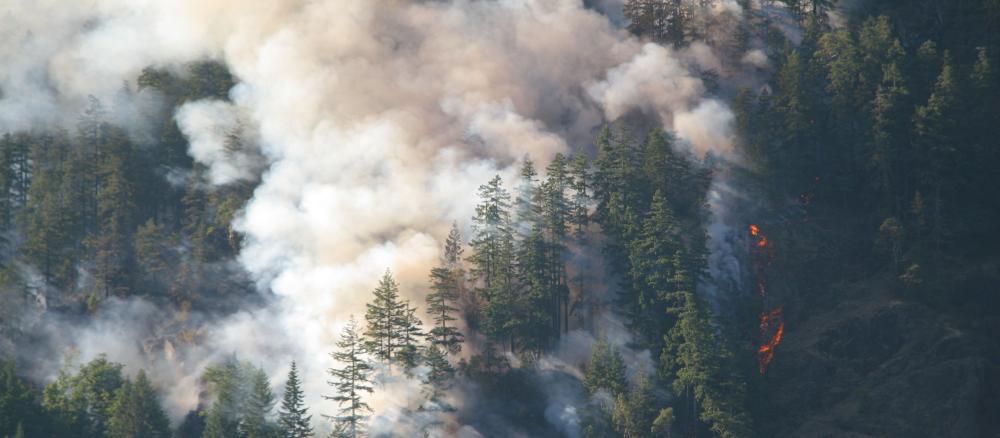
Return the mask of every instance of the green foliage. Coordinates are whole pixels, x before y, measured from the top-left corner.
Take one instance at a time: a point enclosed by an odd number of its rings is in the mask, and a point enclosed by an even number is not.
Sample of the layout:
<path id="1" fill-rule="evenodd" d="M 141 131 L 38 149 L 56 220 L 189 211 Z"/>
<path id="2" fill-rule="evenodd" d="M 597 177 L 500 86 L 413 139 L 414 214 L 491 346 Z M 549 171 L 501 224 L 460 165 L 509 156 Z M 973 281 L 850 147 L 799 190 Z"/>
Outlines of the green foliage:
<path id="1" fill-rule="evenodd" d="M 444 352 L 439 347 L 431 345 L 427 350 L 424 356 L 425 363 L 429 369 L 423 383 L 430 386 L 431 400 L 437 399 L 442 392 L 450 387 L 451 380 L 454 376 L 456 370 L 448 361 Z"/>
<path id="2" fill-rule="evenodd" d="M 127 378 L 116 393 L 115 399 L 111 407 L 111 414 L 108 426 L 108 436 L 112 438 L 138 438 L 142 437 L 163 438 L 171 436 L 168 420 L 160 404 L 155 390 L 150 383 L 144 371 L 140 370 L 134 382 Z"/>
<path id="3" fill-rule="evenodd" d="M 333 379 L 328 383 L 335 389 L 336 395 L 324 397 L 337 402 L 339 409 L 338 414 L 331 417 L 334 421 L 335 431 L 334 436 L 342 436 L 355 438 L 364 434 L 364 421 L 371 410 L 370 406 L 363 399 L 365 393 L 373 392 L 370 379 L 371 368 L 365 360 L 363 356 L 367 353 L 365 345 L 358 331 L 358 324 L 352 316 L 341 334 L 340 339 L 337 343 L 337 350 L 330 355 L 341 368 L 332 368 L 327 371 Z"/>
<path id="4" fill-rule="evenodd" d="M 246 362 L 242 362 L 232 358 L 223 363 L 208 368 L 202 378 L 208 384 L 209 394 L 215 399 L 205 415 L 205 423 L 204 438 L 253 437 L 277 437 L 277 427 L 270 419 L 270 414 L 275 402 L 266 373 L 262 370 Z"/>
<path id="5" fill-rule="evenodd" d="M 654 393 L 654 386 L 647 376 L 640 374 L 634 387 L 627 393 L 620 393 L 616 395 L 612 416 L 615 429 L 625 438 L 633 438 L 646 437 L 650 435 L 657 415 L 656 400 Z"/>
<path id="6" fill-rule="evenodd" d="M 404 345 L 404 331 L 408 328 L 407 305 L 400 300 L 398 285 L 392 276 L 391 271 L 387 269 L 380 280 L 378 287 L 374 290 L 372 302 L 368 303 L 365 317 L 367 325 L 364 334 L 366 351 L 371 353 L 374 357 L 386 363 L 390 362 L 396 358 L 395 354 Z"/>
<path id="7" fill-rule="evenodd" d="M 304 438 L 313 436 L 313 430 L 311 423 L 312 416 L 308 414 L 308 409 L 304 403 L 304 396 L 296 365 L 293 360 L 289 371 L 281 406 L 278 412 L 278 425 L 280 429 L 279 438 Z"/>
<path id="8" fill-rule="evenodd" d="M 59 436 L 74 437 L 109 437 L 109 422 L 113 412 L 112 407 L 119 389 L 125 382 L 122 372 L 123 365 L 112 362 L 101 356 L 82 366 L 75 374 L 71 374 L 68 366 L 61 371 L 57 379 L 45 387 L 42 402 L 43 408 L 57 423 L 61 431 Z"/>
<path id="9" fill-rule="evenodd" d="M 25 436 L 25 424 L 30 434 L 40 436 L 49 433 L 45 426 L 49 421 L 44 415 L 32 392 L 32 388 L 17 375 L 16 363 L 12 360 L 2 360 L 0 364 L 0 435 L 9 436 Z"/>
<path id="10" fill-rule="evenodd" d="M 606 339 L 601 338 L 595 345 L 592 354 L 585 367 L 584 382 L 584 387 L 591 395 L 599 390 L 607 390 L 614 398 L 625 392 L 627 387 L 625 363 L 621 354 L 616 347 L 608 343 Z"/>
<path id="11" fill-rule="evenodd" d="M 436 267 L 431 270 L 430 278 L 431 284 L 431 291 L 426 298 L 428 313 L 432 315 L 434 325 L 427 335 L 433 346 L 441 347 L 450 353 L 458 353 L 465 338 L 453 323 L 457 319 L 452 315 L 459 310 L 455 307 L 458 298 L 459 286 L 459 279 L 454 271 L 445 267 Z"/>

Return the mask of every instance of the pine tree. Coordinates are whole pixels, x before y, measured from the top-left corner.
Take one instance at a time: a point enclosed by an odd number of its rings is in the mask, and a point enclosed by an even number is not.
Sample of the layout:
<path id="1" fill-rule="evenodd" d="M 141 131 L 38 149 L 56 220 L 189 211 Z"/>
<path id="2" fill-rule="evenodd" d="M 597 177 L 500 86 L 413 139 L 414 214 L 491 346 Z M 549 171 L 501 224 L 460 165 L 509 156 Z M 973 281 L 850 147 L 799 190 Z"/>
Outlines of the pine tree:
<path id="1" fill-rule="evenodd" d="M 286 382 L 284 396 L 278 414 L 281 438 L 304 438 L 313 436 L 313 429 L 311 425 L 311 415 L 307 415 L 308 408 L 304 405 L 304 396 L 295 362 L 293 360 Z"/>
<path id="2" fill-rule="evenodd" d="M 203 378 L 208 384 L 210 393 L 214 396 L 214 401 L 205 415 L 205 421 L 204 438 L 229 438 L 239 436 L 241 423 L 246 406 L 246 401 L 249 391 L 244 387 L 250 380 L 246 370 L 250 367 L 237 361 L 234 357 L 220 364 L 208 368 Z"/>
<path id="3" fill-rule="evenodd" d="M 156 393 L 149 381 L 144 370 L 140 370 L 134 382 L 127 379 L 117 391 L 115 399 L 110 409 L 111 413 L 109 421 L 108 434 L 109 438 L 131 438 L 148 437 L 155 438 L 160 437 L 165 438 L 170 437 L 169 421 L 160 404 Z"/>
<path id="4" fill-rule="evenodd" d="M 615 398 L 627 389 L 626 368 L 623 358 L 619 350 L 604 338 L 600 338 L 595 345 L 588 361 L 584 369 L 584 380 L 583 384 L 588 393 L 592 394 L 600 390 L 606 390 Z"/>
<path id="5" fill-rule="evenodd" d="M 690 3 L 680 0 L 627 0 L 623 6 L 624 15 L 629 19 L 629 30 L 639 36 L 644 36 L 661 43 L 674 44 L 678 45 L 684 42 L 686 34 L 690 31 L 690 22 L 693 14 Z"/>
<path id="6" fill-rule="evenodd" d="M 673 209 L 683 209 L 689 206 L 694 199 L 689 190 L 692 173 L 691 166 L 687 159 L 675 152 L 673 147 L 674 139 L 671 134 L 655 129 L 648 134 L 643 147 L 643 158 L 642 169 L 644 180 L 648 181 L 647 194 L 643 197 L 647 197 L 658 191 Z"/>
<path id="7" fill-rule="evenodd" d="M 673 212 L 660 191 L 653 195 L 649 211 L 642 223 L 641 230 L 629 244 L 629 258 L 631 269 L 628 275 L 633 286 L 626 292 L 631 292 L 632 296 L 623 296 L 624 309 L 629 318 L 629 324 L 640 336 L 644 343 L 654 346 L 661 340 L 656 338 L 665 331 L 668 321 L 663 316 L 669 303 L 673 298 L 674 287 L 671 283 L 671 276 L 676 268 L 674 256 L 681 250 L 676 242 L 680 230 Z"/>
<path id="8" fill-rule="evenodd" d="M 496 293 L 504 290 L 510 286 L 511 278 L 511 248 L 513 240 L 510 215 L 510 197 L 503 185 L 502 180 L 498 174 L 486 184 L 479 187 L 480 202 L 476 208 L 476 214 L 473 218 L 474 237 L 470 243 L 473 253 L 468 260 L 474 264 L 472 275 L 482 283 L 481 291 L 488 302 Z"/>
<path id="9" fill-rule="evenodd" d="M 612 417 L 616 429 L 624 438 L 637 438 L 650 436 L 653 424 L 657 414 L 656 403 L 653 384 L 647 376 L 640 374 L 634 387 L 627 393 L 619 393 L 616 397 Z"/>
<path id="10" fill-rule="evenodd" d="M 876 185 L 881 193 L 882 204 L 890 207 L 893 214 L 901 213 L 903 196 L 901 192 L 904 185 L 900 174 L 903 161 L 902 152 L 905 148 L 906 141 L 904 124 L 908 122 L 908 113 L 905 99 L 909 93 L 906 87 L 900 69 L 896 63 L 884 65 L 882 84 L 876 90 L 873 108 L 873 134 L 874 146 L 871 159 L 876 176 Z"/>
<path id="11" fill-rule="evenodd" d="M 514 203 L 515 223 L 516 234 L 522 238 L 530 233 L 535 224 L 539 219 L 539 212 L 536 204 L 537 178 L 538 174 L 530 157 L 526 155 L 523 159 L 520 174 L 520 179 L 516 188 L 516 194 Z"/>
<path id="12" fill-rule="evenodd" d="M 420 361 L 420 352 L 418 348 L 417 342 L 424 334 L 421 329 L 422 323 L 416 315 L 416 308 L 410 306 L 409 300 L 406 300 L 397 316 L 400 330 L 400 339 L 396 358 L 403 368 L 407 370 L 417 366 Z"/>
<path id="13" fill-rule="evenodd" d="M 917 108 L 915 122 L 918 150 L 920 154 L 921 186 L 928 189 L 933 195 L 930 206 L 932 210 L 930 221 L 931 240 L 934 244 L 935 252 L 940 253 L 945 228 L 944 207 L 946 186 L 956 166 L 957 150 L 955 143 L 957 139 L 957 122 L 955 115 L 958 93 L 949 57 L 945 52 L 943 65 L 933 90 L 926 104 Z"/>
<path id="14" fill-rule="evenodd" d="M 365 361 L 363 356 L 366 352 L 365 346 L 358 332 L 358 324 L 352 315 L 337 344 L 337 351 L 331 353 L 332 358 L 342 367 L 329 369 L 328 373 L 334 379 L 329 381 L 329 385 L 335 388 L 336 395 L 324 398 L 338 402 L 339 410 L 338 415 L 332 417 L 335 421 L 338 431 L 342 432 L 342 436 L 355 438 L 364 434 L 364 422 L 367 417 L 366 413 L 371 412 L 371 408 L 363 399 L 363 393 L 372 393 L 372 388 L 369 378 L 371 368 Z"/>
<path id="15" fill-rule="evenodd" d="M 568 305 L 569 293 L 565 268 L 568 221 L 571 215 L 569 202 L 567 200 L 567 191 L 571 183 L 567 169 L 567 160 L 561 153 L 557 153 L 546 169 L 546 179 L 542 186 L 541 207 L 544 224 L 546 254 L 544 258 L 546 278 L 543 286 L 551 300 L 552 313 L 551 317 L 553 334 L 558 337 L 561 332 L 568 332 Z"/>
<path id="16" fill-rule="evenodd" d="M 277 436 L 278 430 L 269 418 L 275 404 L 276 400 L 270 386 L 269 380 L 263 369 L 257 368 L 249 371 L 250 387 L 249 395 L 246 401 L 245 411 L 239 429 L 242 437 L 251 438 L 269 438 Z"/>
<path id="17" fill-rule="evenodd" d="M 433 268 L 430 275 L 431 291 L 426 298 L 428 312 L 432 317 L 434 326 L 427 335 L 433 346 L 437 346 L 452 354 L 461 351 L 464 336 L 452 323 L 457 319 L 451 315 L 458 311 L 454 306 L 458 298 L 458 280 L 454 272 L 445 266 Z"/>
<path id="18" fill-rule="evenodd" d="M 42 406 L 59 424 L 62 429 L 58 436 L 77 437 L 106 436 L 112 411 L 111 407 L 116 397 L 116 393 L 125 381 L 122 372 L 123 365 L 106 360 L 103 355 L 82 366 L 76 374 L 70 374 L 68 369 L 64 369 L 56 380 L 48 385 L 44 389 Z"/>
<path id="19" fill-rule="evenodd" d="M 0 434 L 16 433 L 19 429 L 23 435 L 23 424 L 27 424 L 33 435 L 42 435 L 45 430 L 44 424 L 48 422 L 47 418 L 43 417 L 40 406 L 35 402 L 35 397 L 27 383 L 17 376 L 16 363 L 12 360 L 0 360 Z"/>
<path id="20" fill-rule="evenodd" d="M 570 173 L 572 184 L 571 186 L 573 193 L 571 204 L 569 222 L 573 226 L 574 236 L 580 244 L 584 241 L 589 223 L 589 210 L 591 199 L 590 191 L 591 185 L 590 164 L 585 154 L 578 154 L 573 157 Z"/>
<path id="21" fill-rule="evenodd" d="M 745 410 L 745 384 L 731 366 L 732 356 L 715 328 L 711 325 L 705 306 L 692 291 L 693 284 L 681 267 L 682 263 L 678 255 L 672 281 L 677 303 L 668 310 L 678 319 L 663 340 L 667 346 L 661 353 L 661 375 L 672 379 L 674 392 L 687 401 L 679 406 L 695 406 L 694 411 L 687 413 L 708 424 L 711 430 L 720 437 L 741 437 L 749 435 L 749 420 Z M 696 427 L 696 422 L 690 417 L 688 421 L 689 428 Z"/>
<path id="22" fill-rule="evenodd" d="M 456 277 L 456 281 L 461 282 L 462 278 L 460 272 L 461 268 L 463 248 L 462 249 L 463 241 L 457 223 L 453 222 L 451 229 L 445 243 L 444 256 L 445 267 L 451 271 Z"/>
<path id="23" fill-rule="evenodd" d="M 97 195 L 99 225 L 97 235 L 93 245 L 95 250 L 95 275 L 97 291 L 103 296 L 127 296 L 131 292 L 134 259 L 132 237 L 136 226 L 133 173 L 133 149 L 124 132 L 114 129 L 103 151 L 103 159 L 100 167 L 101 183 Z"/>
<path id="24" fill-rule="evenodd" d="M 28 189 L 25 207 L 21 213 L 18 229 L 24 237 L 22 250 L 28 262 L 37 268 L 47 283 L 60 287 L 71 283 L 75 274 L 76 255 L 82 237 L 78 233 L 78 208 L 71 204 L 63 194 L 67 189 L 64 167 L 60 163 L 60 158 L 68 154 L 69 146 L 67 140 L 63 136 L 55 135 L 42 137 L 32 144 L 30 161 L 34 163 L 52 163 L 46 166 L 35 166 L 31 174 L 31 184 Z"/>
<path id="25" fill-rule="evenodd" d="M 455 368 L 449 363 L 445 354 L 441 349 L 432 344 L 427 350 L 424 359 L 425 363 L 429 369 L 423 383 L 430 387 L 431 401 L 440 396 L 441 392 L 448 389 L 450 380 L 454 377 Z"/>
<path id="26" fill-rule="evenodd" d="M 392 276 L 391 272 L 388 268 L 380 280 L 379 286 L 373 291 L 373 300 L 366 305 L 367 309 L 365 317 L 367 325 L 364 333 L 366 349 L 376 358 L 387 363 L 392 361 L 402 342 L 403 321 L 401 318 L 406 312 L 405 304 L 400 300 L 398 286 Z"/>
<path id="27" fill-rule="evenodd" d="M 498 174 L 486 184 L 479 187 L 480 202 L 476 208 L 476 214 L 473 218 L 473 229 L 475 234 L 470 244 L 473 251 L 468 260 L 473 264 L 472 274 L 479 284 L 476 290 L 477 298 L 481 300 L 482 326 L 486 335 L 493 340 L 505 342 L 513 349 L 514 308 L 516 301 L 514 294 L 514 240 L 509 210 L 510 206 L 510 195 L 503 186 L 502 180 Z"/>

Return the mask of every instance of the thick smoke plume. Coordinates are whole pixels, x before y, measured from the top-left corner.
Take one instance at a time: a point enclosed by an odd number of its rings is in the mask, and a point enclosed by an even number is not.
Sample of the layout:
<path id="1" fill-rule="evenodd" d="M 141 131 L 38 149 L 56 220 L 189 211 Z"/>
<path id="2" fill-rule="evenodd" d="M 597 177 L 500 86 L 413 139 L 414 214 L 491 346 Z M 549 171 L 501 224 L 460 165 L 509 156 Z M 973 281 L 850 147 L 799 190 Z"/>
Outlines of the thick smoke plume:
<path id="1" fill-rule="evenodd" d="M 146 66 L 173 68 L 201 59 L 223 60 L 239 82 L 230 92 L 230 102 L 200 101 L 187 103 L 176 112 L 176 120 L 190 142 L 189 155 L 209 167 L 208 183 L 219 184 L 251 177 L 260 157 L 234 157 L 224 154 L 227 132 L 246 125 L 263 157 L 262 181 L 235 225 L 247 238 L 239 260 L 263 291 L 278 296 L 262 309 L 242 311 L 222 321 L 208 322 L 199 344 L 182 355 L 171 346 L 107 351 L 111 359 L 151 368 L 158 380 L 179 389 L 169 397 L 175 417 L 196 406 L 196 378 L 206 364 L 235 353 L 265 367 L 279 384 L 287 363 L 294 359 L 300 363 L 309 403 L 318 413 L 332 413 L 335 407 L 320 396 L 329 393 L 325 373 L 335 338 L 350 314 L 360 317 L 380 274 L 391 266 L 405 296 L 422 306 L 428 270 L 439 261 L 441 243 L 455 219 L 468 235 L 476 187 L 497 173 L 512 181 L 518 159 L 527 154 L 543 162 L 558 152 L 586 151 L 599 125 L 634 111 L 656 118 L 699 153 L 726 154 L 731 148 L 731 113 L 722 101 L 709 95 L 699 73 L 723 69 L 711 46 L 697 42 L 682 50 L 644 42 L 625 32 L 618 1 L 601 1 L 589 8 L 582 0 L 422 1 L 385 0 L 249 1 L 221 0 L 94 0 L 88 1 L 12 0 L 0 12 L 0 52 L 6 63 L 0 71 L 0 131 L 71 124 L 89 94 L 108 99 Z M 117 321 L 72 328 L 85 334 L 75 343 L 90 345 L 88 336 L 107 337 L 102 345 L 136 345 L 134 326 L 147 324 L 143 303 L 125 303 L 105 317 Z M 726 0 L 706 13 L 713 17 L 736 17 L 741 9 Z M 569 404 L 560 399 L 551 413 L 554 422 L 573 421 Z M 405 409 L 392 401 L 374 401 L 379 414 L 396 415 Z M 740 54 L 745 64 L 758 68 L 767 64 L 759 50 Z M 150 356 L 173 358 L 175 354 L 185 361 L 150 367 Z M 100 347 L 83 347 L 82 355 L 96 355 Z M 566 389 L 553 397 L 568 398 L 576 390 Z M 578 433 L 570 423 L 561 427 L 570 435 Z M 408 383 L 391 383 L 406 393 Z M 455 433 L 475 436 L 467 427 Z"/>

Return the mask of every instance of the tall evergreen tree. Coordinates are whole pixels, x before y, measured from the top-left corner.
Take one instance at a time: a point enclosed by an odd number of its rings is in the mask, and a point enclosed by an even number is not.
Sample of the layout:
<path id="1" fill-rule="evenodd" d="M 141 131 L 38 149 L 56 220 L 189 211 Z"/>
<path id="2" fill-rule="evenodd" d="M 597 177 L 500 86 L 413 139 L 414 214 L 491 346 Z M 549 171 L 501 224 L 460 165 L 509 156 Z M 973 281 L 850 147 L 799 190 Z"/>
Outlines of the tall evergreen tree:
<path id="1" fill-rule="evenodd" d="M 515 192 L 514 209 L 515 219 L 515 232 L 522 238 L 530 233 L 539 218 L 540 213 L 536 204 L 537 178 L 538 173 L 534 166 L 533 162 L 527 154 L 522 161 L 522 166 L 520 172 L 520 177 Z"/>
<path id="2" fill-rule="evenodd" d="M 249 393 L 246 387 L 250 380 L 247 371 L 249 366 L 232 358 L 222 363 L 208 368 L 203 378 L 208 384 L 209 393 L 214 396 L 214 401 L 205 414 L 205 426 L 203 438 L 228 438 L 240 436 L 240 428 Z"/>
<path id="3" fill-rule="evenodd" d="M 278 421 L 281 438 L 304 438 L 313 436 L 313 430 L 311 423 L 312 416 L 307 414 L 308 410 L 304 403 L 304 396 L 296 364 L 293 360 L 289 371 L 281 406 L 278 412 Z"/>
<path id="4" fill-rule="evenodd" d="M 424 359 L 425 363 L 429 369 L 423 383 L 430 387 L 430 396 L 431 400 L 438 398 L 444 390 L 448 389 L 450 381 L 454 375 L 455 371 L 454 367 L 449 363 L 443 350 L 432 344 L 427 350 Z"/>
<path id="5" fill-rule="evenodd" d="M 457 319 L 452 315 L 459 310 L 454 306 L 458 299 L 459 288 L 456 273 L 445 266 L 433 268 L 430 273 L 431 291 L 426 297 L 427 309 L 433 320 L 433 328 L 429 331 L 428 336 L 432 345 L 442 348 L 446 351 L 453 354 L 461 351 L 464 336 L 453 323 Z"/>
<path id="6" fill-rule="evenodd" d="M 612 397 L 616 397 L 627 389 L 626 372 L 626 366 L 623 358 L 618 348 L 612 345 L 604 338 L 600 338 L 595 345 L 589 359 L 584 368 L 584 379 L 583 384 L 588 393 L 592 394 L 602 389 L 610 392 Z"/>
<path id="7" fill-rule="evenodd" d="M 591 185 L 590 164 L 585 154 L 578 154 L 573 157 L 570 171 L 571 183 L 573 193 L 571 203 L 569 222 L 572 225 L 575 239 L 580 243 L 585 239 L 587 228 L 589 224 L 589 211 L 591 199 Z"/>
<path id="8" fill-rule="evenodd" d="M 32 436 L 41 436 L 49 433 L 45 424 L 49 421 L 42 415 L 41 408 L 37 403 L 29 385 L 17 375 L 16 363 L 12 360 L 1 360 L 0 365 L 0 435 L 16 434 L 19 429 L 23 437 L 24 431 L 24 424 L 26 424 Z"/>
<path id="9" fill-rule="evenodd" d="M 917 108 L 915 118 L 915 124 L 918 149 L 921 156 L 921 165 L 920 186 L 932 194 L 931 203 L 930 231 L 936 254 L 940 252 L 945 228 L 944 208 L 945 198 L 949 177 L 953 177 L 957 155 L 956 141 L 957 121 L 955 117 L 958 91 L 949 55 L 945 52 L 942 69 L 927 103 Z"/>
<path id="10" fill-rule="evenodd" d="M 366 413 L 371 412 L 371 408 L 363 399 L 364 393 L 372 393 L 372 388 L 369 377 L 371 368 L 362 356 L 366 353 L 365 345 L 358 332 L 358 324 L 352 315 L 337 344 L 337 350 L 330 355 L 339 364 L 339 368 L 330 368 L 328 372 L 333 379 L 328 383 L 336 390 L 336 395 L 324 397 L 338 402 L 339 410 L 338 415 L 330 417 L 335 421 L 336 431 L 339 435 L 354 438 L 364 435 L 364 422 L 367 417 Z"/>
<path id="11" fill-rule="evenodd" d="M 510 197 L 503 185 L 502 180 L 498 174 L 486 184 L 479 187 L 480 202 L 476 207 L 476 214 L 473 218 L 473 229 L 475 234 L 470 244 L 473 251 L 468 260 L 473 264 L 472 274 L 478 283 L 476 291 L 477 298 L 481 300 L 482 326 L 487 336 L 494 340 L 506 342 L 513 351 L 514 340 L 512 334 L 515 302 L 514 289 L 514 243 L 510 212 Z"/>
<path id="12" fill-rule="evenodd" d="M 82 366 L 77 373 L 71 374 L 68 369 L 64 369 L 56 380 L 44 388 L 42 407 L 59 423 L 61 431 L 57 436 L 72 437 L 105 437 L 108 433 L 109 422 L 112 412 L 111 408 L 116 396 L 116 392 L 123 384 L 125 380 L 122 374 L 123 365 L 111 362 L 102 356 Z"/>
<path id="13" fill-rule="evenodd" d="M 746 437 L 750 432 L 749 419 L 745 411 L 745 385 L 731 367 L 732 356 L 719 336 L 718 331 L 712 326 L 705 306 L 692 291 L 693 284 L 682 267 L 682 263 L 678 254 L 675 263 L 676 267 L 671 279 L 677 299 L 669 310 L 678 319 L 663 341 L 669 346 L 663 350 L 661 357 L 661 375 L 673 380 L 673 390 L 687 401 L 679 406 L 693 406 L 687 413 L 688 430 L 694 430 L 698 421 L 706 422 L 715 434 L 721 437 Z"/>
<path id="14" fill-rule="evenodd" d="M 246 402 L 245 412 L 239 428 L 242 437 L 251 438 L 268 438 L 277 437 L 279 431 L 274 423 L 269 418 L 276 402 L 275 397 L 270 387 L 269 379 L 263 369 L 256 368 L 249 371 L 250 389 Z"/>
<path id="15" fill-rule="evenodd" d="M 132 239 L 136 224 L 134 195 L 135 191 L 132 147 L 124 132 L 116 129 L 109 137 L 104 149 L 100 171 L 101 181 L 97 196 L 99 225 L 96 238 L 93 244 L 95 252 L 95 276 L 97 291 L 103 296 L 127 296 L 131 291 L 134 259 Z"/>
<path id="16" fill-rule="evenodd" d="M 385 362 L 391 362 L 395 357 L 394 355 L 402 344 L 403 328 L 403 321 L 402 316 L 406 311 L 405 304 L 400 300 L 398 286 L 388 268 L 383 275 L 378 286 L 373 292 L 373 300 L 366 305 L 367 309 L 365 317 L 367 325 L 364 333 L 366 349 L 376 358 Z"/>
<path id="17" fill-rule="evenodd" d="M 406 300 L 397 316 L 398 320 L 400 337 L 398 352 L 396 353 L 396 357 L 404 369 L 408 370 L 418 365 L 420 361 L 420 353 L 418 341 L 424 334 L 421 327 L 422 323 L 416 315 L 416 308 L 410 306 L 409 300 Z"/>
<path id="18" fill-rule="evenodd" d="M 166 438 L 171 436 L 168 419 L 161 406 L 156 393 L 149 381 L 144 370 L 140 370 L 134 382 L 126 379 L 116 393 L 115 399 L 110 409 L 111 413 L 108 426 L 109 431 L 108 436 L 112 438 Z"/>
<path id="19" fill-rule="evenodd" d="M 622 296 L 620 301 L 629 319 L 629 323 L 647 346 L 658 346 L 660 339 L 655 339 L 669 326 L 664 314 L 669 303 L 673 298 L 674 288 L 670 281 L 672 273 L 676 270 L 674 257 L 680 250 L 676 242 L 680 231 L 674 214 L 661 192 L 656 192 L 653 196 L 649 211 L 642 223 L 641 230 L 629 244 L 629 257 L 631 269 L 629 275 L 632 286 L 628 291 L 631 295 Z"/>

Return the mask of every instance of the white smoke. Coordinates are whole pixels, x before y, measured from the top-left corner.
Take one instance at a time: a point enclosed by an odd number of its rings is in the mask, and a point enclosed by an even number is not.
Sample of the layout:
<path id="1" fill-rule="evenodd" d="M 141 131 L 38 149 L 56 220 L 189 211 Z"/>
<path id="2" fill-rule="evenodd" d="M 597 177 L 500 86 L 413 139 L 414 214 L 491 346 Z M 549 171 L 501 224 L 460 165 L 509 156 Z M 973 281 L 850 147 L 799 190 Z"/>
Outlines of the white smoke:
<path id="1" fill-rule="evenodd" d="M 731 111 L 709 95 L 696 72 L 718 69 L 718 60 L 707 45 L 694 45 L 685 53 L 635 39 L 598 11 L 586 8 L 582 0 L 422 1 L 386 0 L 241 1 L 231 0 L 96 0 L 68 3 L 52 0 L 12 0 L 0 14 L 0 53 L 8 62 L 0 72 L 0 132 L 42 124 L 66 124 L 90 95 L 108 96 L 148 65 L 171 68 L 208 57 L 226 62 L 240 84 L 230 92 L 231 103 L 215 101 L 188 102 L 175 115 L 190 144 L 190 155 L 210 168 L 209 182 L 220 184 L 247 177 L 247 163 L 224 153 L 225 135 L 241 122 L 250 126 L 267 165 L 259 187 L 234 226 L 248 237 L 239 259 L 264 289 L 281 297 L 265 311 L 239 313 L 210 325 L 176 378 L 178 394 L 171 394 L 174 414 L 195 407 L 195 380 L 206 363 L 233 352 L 262 364 L 279 382 L 286 363 L 296 359 L 302 368 L 308 403 L 315 413 L 332 413 L 336 407 L 320 397 L 331 394 L 324 371 L 332 365 L 328 355 L 348 315 L 360 317 L 381 273 L 390 266 L 401 285 L 403 295 L 422 307 L 428 269 L 439 261 L 441 243 L 454 219 L 466 230 L 474 208 L 476 187 L 498 172 L 511 182 L 519 158 L 530 153 L 543 166 L 552 155 L 586 145 L 602 123 L 637 109 L 655 116 L 700 152 L 724 153 L 731 148 Z M 129 338 L 128 330 L 100 330 L 102 336 Z M 143 363 L 131 353 L 112 354 L 110 359 Z M 718 8 L 719 13 L 736 13 L 729 0 Z"/>

